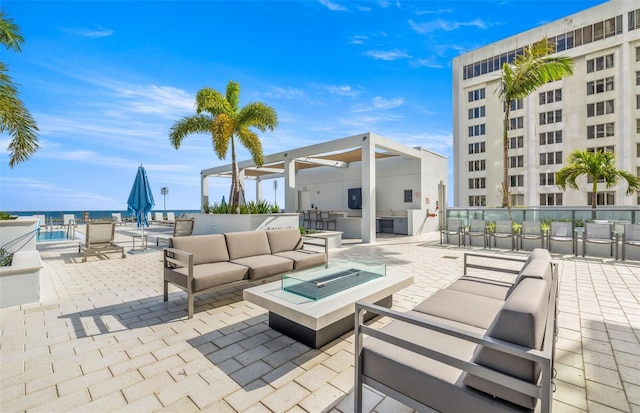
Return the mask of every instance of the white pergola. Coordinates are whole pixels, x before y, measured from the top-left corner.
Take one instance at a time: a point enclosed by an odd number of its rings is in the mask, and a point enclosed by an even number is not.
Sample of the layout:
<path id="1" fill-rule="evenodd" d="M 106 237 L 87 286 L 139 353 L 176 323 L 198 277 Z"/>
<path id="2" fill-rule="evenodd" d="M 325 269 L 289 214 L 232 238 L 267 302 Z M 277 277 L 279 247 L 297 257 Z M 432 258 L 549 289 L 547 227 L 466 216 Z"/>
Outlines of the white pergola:
<path id="1" fill-rule="evenodd" d="M 250 160 L 239 162 L 240 180 L 244 189 L 243 179 L 263 180 L 284 177 L 285 212 L 296 212 L 297 193 L 296 188 L 296 172 L 305 169 L 322 167 L 345 168 L 352 162 L 362 162 L 362 242 L 374 242 L 376 237 L 376 195 L 376 159 L 397 156 L 401 156 L 424 160 L 424 151 L 406 146 L 372 133 L 364 133 L 345 138 L 281 152 L 265 156 L 263 166 L 258 167 Z M 231 177 L 233 167 L 229 164 L 207 169 L 201 171 L 201 205 L 209 204 L 208 177 Z M 256 200 L 262 199 L 260 182 L 256 182 Z"/>

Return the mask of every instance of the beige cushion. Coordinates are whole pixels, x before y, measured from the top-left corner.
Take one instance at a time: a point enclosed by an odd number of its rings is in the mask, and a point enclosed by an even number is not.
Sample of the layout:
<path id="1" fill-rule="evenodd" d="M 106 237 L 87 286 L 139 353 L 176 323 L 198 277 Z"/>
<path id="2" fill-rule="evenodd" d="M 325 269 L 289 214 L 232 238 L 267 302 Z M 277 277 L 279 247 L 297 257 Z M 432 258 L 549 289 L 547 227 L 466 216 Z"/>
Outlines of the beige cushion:
<path id="1" fill-rule="evenodd" d="M 249 279 L 254 280 L 265 278 L 288 272 L 293 270 L 293 261 L 289 259 L 268 254 L 269 255 L 263 255 L 240 258 L 233 260 L 232 262 L 249 268 Z"/>
<path id="2" fill-rule="evenodd" d="M 531 261 L 528 265 L 521 270 L 517 277 L 513 287 L 515 289 L 519 283 L 528 278 L 543 279 L 550 285 L 552 281 L 552 270 L 551 261 L 544 259 L 540 259 L 536 258 Z"/>
<path id="3" fill-rule="evenodd" d="M 202 235 L 178 237 L 173 237 L 169 239 L 169 246 L 182 251 L 188 252 L 193 254 L 193 264 L 196 265 L 207 263 L 212 263 L 224 261 L 229 261 L 229 256 L 224 236 L 220 234 L 211 234 L 207 235 Z"/>
<path id="4" fill-rule="evenodd" d="M 533 278 L 525 278 L 518 285 L 505 303 L 496 320 L 487 332 L 487 336 L 520 345 L 529 348 L 542 350 L 548 307 L 548 290 L 546 281 Z M 539 364 L 487 348 L 480 347 L 473 359 L 476 363 L 495 370 L 532 383 L 538 383 L 540 372 Z M 537 399 L 506 388 L 468 373 L 464 379 L 464 383 L 476 389 L 527 408 L 535 408 Z"/>
<path id="5" fill-rule="evenodd" d="M 447 289 L 459 291 L 483 296 L 504 301 L 507 297 L 512 288 L 512 283 L 472 276 L 463 276 L 450 285 Z"/>
<path id="6" fill-rule="evenodd" d="M 302 248 L 303 244 L 299 228 L 290 228 L 292 229 L 272 230 L 266 231 L 272 255 L 279 252 L 296 250 Z"/>
<path id="7" fill-rule="evenodd" d="M 260 255 L 271 254 L 267 235 L 265 231 L 243 231 L 241 232 L 225 233 L 224 235 L 226 239 L 230 260 Z"/>
<path id="8" fill-rule="evenodd" d="M 242 280 L 248 278 L 249 269 L 247 267 L 228 262 L 216 262 L 196 265 L 193 269 L 193 280 L 192 291 L 196 292 Z M 183 267 L 171 270 L 165 269 L 165 273 L 168 271 L 175 273 L 170 279 L 175 279 L 175 274 L 180 274 L 188 278 L 188 267 Z M 186 281 L 179 282 L 179 285 L 186 285 Z"/>
<path id="9" fill-rule="evenodd" d="M 327 263 L 327 255 L 323 252 L 318 252 L 303 250 L 298 250 L 296 251 L 286 251 L 273 254 L 274 255 L 292 260 L 293 260 L 294 264 L 294 269 L 298 270 L 315 267 L 316 266 L 322 265 Z"/>
<path id="10" fill-rule="evenodd" d="M 505 301 L 454 290 L 445 289 L 438 291 L 413 309 L 415 311 L 485 329 L 489 328 Z"/>

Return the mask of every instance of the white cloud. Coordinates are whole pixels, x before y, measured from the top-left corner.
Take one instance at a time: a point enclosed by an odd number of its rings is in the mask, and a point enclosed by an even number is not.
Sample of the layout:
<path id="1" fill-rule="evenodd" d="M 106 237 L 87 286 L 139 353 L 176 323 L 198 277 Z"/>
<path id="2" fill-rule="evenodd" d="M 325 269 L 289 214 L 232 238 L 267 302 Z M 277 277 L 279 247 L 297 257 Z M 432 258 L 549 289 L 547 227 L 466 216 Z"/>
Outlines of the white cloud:
<path id="1" fill-rule="evenodd" d="M 302 90 L 294 88 L 287 88 L 277 87 L 273 86 L 275 87 L 271 87 L 271 90 L 261 94 L 261 97 L 267 98 L 288 99 L 298 98 L 303 96 L 306 94 Z"/>
<path id="2" fill-rule="evenodd" d="M 348 43 L 351 44 L 363 44 L 369 38 L 366 36 L 358 35 L 354 35 Z"/>
<path id="3" fill-rule="evenodd" d="M 400 59 L 408 58 L 412 57 L 406 52 L 402 51 L 396 49 L 396 50 L 383 51 L 381 50 L 372 50 L 364 52 L 363 55 L 377 60 L 392 61 Z"/>
<path id="4" fill-rule="evenodd" d="M 409 24 L 413 30 L 420 34 L 429 33 L 440 30 L 448 31 L 452 31 L 464 26 L 475 27 L 482 29 L 486 29 L 490 26 L 481 19 L 475 19 L 469 22 L 451 21 L 441 19 L 437 19 L 432 21 L 421 23 L 417 23 L 412 20 L 409 20 Z"/>
<path id="5" fill-rule="evenodd" d="M 439 68 L 443 68 L 444 66 L 440 63 L 436 62 L 434 59 L 430 58 L 424 58 L 420 59 L 416 59 L 410 62 L 412 66 L 420 67 Z"/>
<path id="6" fill-rule="evenodd" d="M 108 37 L 113 35 L 114 31 L 110 29 L 106 29 L 101 27 L 96 28 L 98 29 L 74 28 L 61 28 L 62 31 L 79 36 L 86 37 Z"/>
<path id="7" fill-rule="evenodd" d="M 354 90 L 350 87 L 352 86 L 344 85 L 333 85 L 328 87 L 328 89 L 329 93 L 341 96 L 355 97 L 354 96 L 358 95 L 359 91 Z"/>
<path id="8" fill-rule="evenodd" d="M 452 13 L 453 11 L 453 9 L 449 8 L 448 9 L 428 10 L 424 10 L 416 11 L 415 13 L 416 15 L 435 14 L 439 14 Z"/>
<path id="9" fill-rule="evenodd" d="M 319 0 L 319 2 L 330 10 L 333 11 L 347 11 L 349 10 L 345 7 L 329 0 Z"/>
<path id="10" fill-rule="evenodd" d="M 375 109 L 386 110 L 394 108 L 403 105 L 403 99 L 401 98 L 385 99 L 379 96 L 377 96 L 372 100 L 372 104 Z"/>

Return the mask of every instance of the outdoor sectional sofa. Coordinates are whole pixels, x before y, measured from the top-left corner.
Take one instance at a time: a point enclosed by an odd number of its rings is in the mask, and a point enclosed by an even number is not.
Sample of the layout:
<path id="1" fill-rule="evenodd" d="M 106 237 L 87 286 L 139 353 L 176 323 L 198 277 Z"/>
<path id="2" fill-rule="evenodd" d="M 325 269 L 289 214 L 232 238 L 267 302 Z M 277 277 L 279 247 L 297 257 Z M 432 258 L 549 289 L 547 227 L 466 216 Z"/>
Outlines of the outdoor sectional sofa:
<path id="1" fill-rule="evenodd" d="M 355 412 L 361 412 L 363 383 L 400 401 L 419 411 L 462 412 L 514 412 L 551 411 L 553 358 L 555 338 L 557 294 L 557 270 L 547 250 L 537 249 L 531 253 L 521 270 L 505 278 L 515 278 L 511 283 L 497 277 L 483 278 L 464 275 L 446 289 L 440 290 L 408 312 L 404 313 L 365 303 L 356 303 L 355 347 Z M 363 319 L 365 311 L 389 317 L 393 320 L 378 330 L 365 325 Z M 470 264 L 467 260 L 473 257 L 488 257 L 476 254 L 465 254 L 465 275 L 470 267 L 494 271 L 507 271 L 499 260 L 493 265 Z M 514 260 L 507 257 L 495 257 L 504 260 Z"/>
<path id="2" fill-rule="evenodd" d="M 169 239 L 169 247 L 164 249 L 164 301 L 168 301 L 168 285 L 170 282 L 188 293 L 188 317 L 193 318 L 195 296 L 269 278 L 285 273 L 322 265 L 328 263 L 328 247 L 326 239 L 318 238 L 304 241 L 298 228 L 276 230 L 232 232 L 233 233 L 173 237 Z M 316 251 L 304 247 L 309 245 L 316 246 Z M 318 247 L 325 249 L 318 252 Z"/>

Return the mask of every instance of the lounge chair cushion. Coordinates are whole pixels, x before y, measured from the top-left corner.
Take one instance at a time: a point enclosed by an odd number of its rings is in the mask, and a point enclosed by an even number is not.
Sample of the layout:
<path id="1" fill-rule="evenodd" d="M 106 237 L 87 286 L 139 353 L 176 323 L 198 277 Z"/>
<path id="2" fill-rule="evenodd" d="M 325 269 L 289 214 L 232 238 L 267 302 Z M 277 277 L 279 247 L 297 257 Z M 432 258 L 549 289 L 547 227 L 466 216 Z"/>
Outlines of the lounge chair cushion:
<path id="1" fill-rule="evenodd" d="M 460 412 L 514 412 L 514 406 L 499 399 L 488 398 L 484 394 L 462 384 L 462 371 L 456 368 L 368 336 L 364 341 L 363 354 L 363 374 L 368 377 L 396 390 L 409 397 L 439 411 Z M 468 362 L 472 357 L 477 346 L 473 343 L 407 323 L 396 320 L 381 328 L 383 332 L 410 342 Z M 445 323 L 451 323 L 447 320 L 440 320 Z M 421 313 L 409 312 L 416 315 Z M 436 317 L 429 320 L 435 321 Z"/>
<path id="2" fill-rule="evenodd" d="M 202 291 L 214 287 L 239 281 L 248 278 L 249 269 L 244 266 L 228 262 L 216 262 L 197 265 L 193 269 L 193 291 Z M 179 285 L 185 285 L 188 274 L 188 266 L 169 270 L 165 268 L 165 279 L 168 275 L 173 281 L 176 276 L 167 274 L 168 270 L 186 277 Z"/>
<path id="3" fill-rule="evenodd" d="M 229 254 L 230 260 L 234 260 L 242 258 L 266 255 L 272 254 L 266 232 L 264 231 L 243 231 L 241 232 L 225 233 L 224 235 L 226 239 L 227 247 Z"/>
<path id="4" fill-rule="evenodd" d="M 505 302 L 504 301 L 465 292 L 446 289 L 437 291 L 428 299 L 424 301 L 412 310 L 427 314 L 481 328 L 488 329 Z"/>
<path id="5" fill-rule="evenodd" d="M 487 336 L 506 341 L 526 347 L 541 350 L 543 342 L 548 308 L 548 289 L 545 280 L 530 278 L 525 278 L 518 285 L 505 303 L 496 320 L 487 332 Z M 540 372 L 539 364 L 480 346 L 473 359 L 476 363 L 522 380 L 534 383 L 538 383 Z M 534 409 L 537 399 L 506 388 L 468 373 L 463 380 L 465 384 L 476 389 L 527 408 Z"/>
<path id="6" fill-rule="evenodd" d="M 467 276 L 463 276 L 450 285 L 447 289 L 459 291 L 504 301 L 508 296 L 512 288 L 513 284 L 507 282 L 479 277 Z"/>
<path id="7" fill-rule="evenodd" d="M 288 272 L 293 270 L 293 260 L 273 255 L 267 254 L 265 255 L 253 256 L 235 259 L 232 262 L 249 268 L 249 279 L 256 280 Z"/>
<path id="8" fill-rule="evenodd" d="M 513 289 L 517 288 L 518 285 L 525 279 L 529 278 L 542 279 L 546 281 L 549 287 L 551 283 L 552 271 L 551 261 L 543 258 L 537 258 L 532 260 L 522 269 L 518 275 L 514 284 Z"/>
<path id="9" fill-rule="evenodd" d="M 274 255 L 292 260 L 293 260 L 294 264 L 294 270 L 300 270 L 326 264 L 327 258 L 324 252 L 319 252 L 304 250 L 298 250 L 294 251 L 285 251 L 273 254 Z"/>
<path id="10" fill-rule="evenodd" d="M 170 239 L 170 246 L 179 250 L 187 251 L 193 254 L 193 264 L 198 265 L 208 263 L 215 263 L 229 260 L 229 254 L 228 254 L 224 236 L 220 234 L 210 234 L 206 235 L 202 235 L 179 237 L 174 237 Z"/>
<path id="11" fill-rule="evenodd" d="M 296 228 L 290 228 L 292 229 L 272 230 L 266 231 L 272 255 L 273 254 L 285 251 L 291 251 L 301 249 L 303 246 L 300 230 Z"/>

